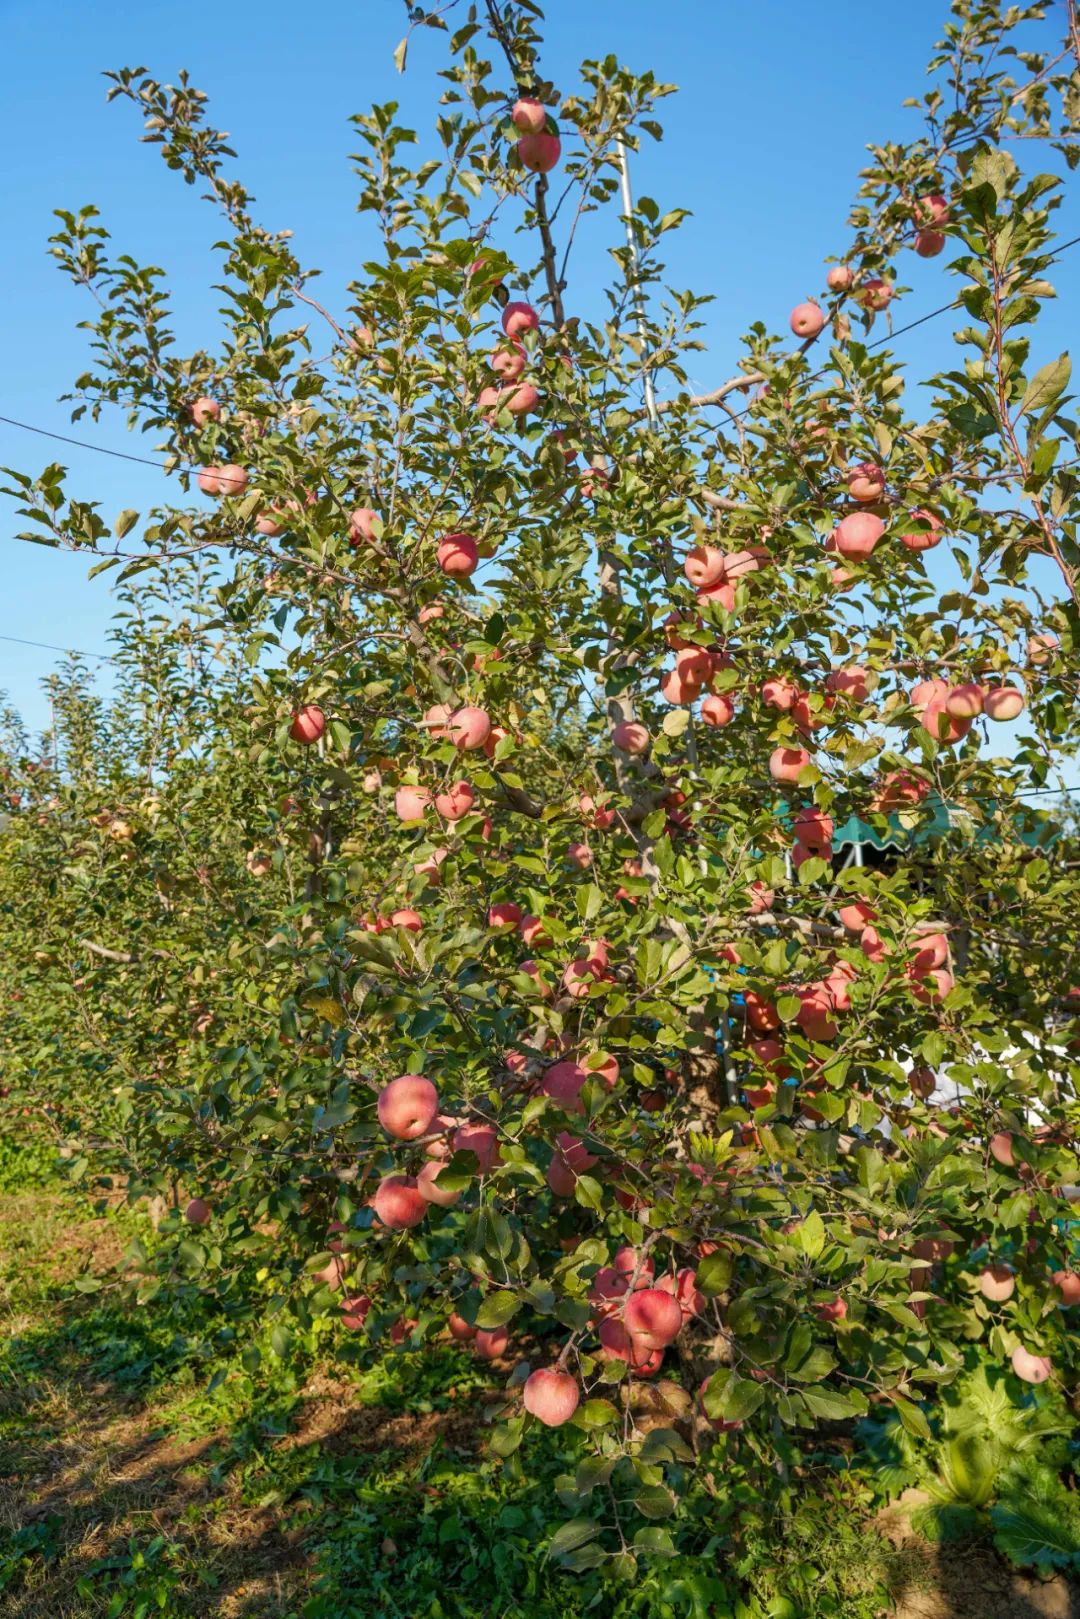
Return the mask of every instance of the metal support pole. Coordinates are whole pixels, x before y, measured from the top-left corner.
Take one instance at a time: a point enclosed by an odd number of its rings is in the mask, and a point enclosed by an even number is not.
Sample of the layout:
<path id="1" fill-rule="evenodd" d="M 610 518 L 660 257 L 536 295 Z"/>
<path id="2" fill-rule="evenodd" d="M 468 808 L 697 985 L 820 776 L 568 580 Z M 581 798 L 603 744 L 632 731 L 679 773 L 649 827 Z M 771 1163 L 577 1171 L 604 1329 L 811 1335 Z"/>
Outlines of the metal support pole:
<path id="1" fill-rule="evenodd" d="M 626 235 L 632 270 L 634 274 L 633 297 L 639 336 L 643 346 L 642 368 L 645 408 L 651 427 L 655 429 L 658 423 L 658 416 L 652 372 L 644 363 L 644 351 L 647 340 L 645 308 L 640 286 L 637 282 L 637 273 L 639 262 L 637 245 L 633 224 L 633 202 L 630 184 L 628 154 L 624 140 L 621 136 L 617 138 L 617 149 L 620 168 L 620 185 L 626 225 Z"/>

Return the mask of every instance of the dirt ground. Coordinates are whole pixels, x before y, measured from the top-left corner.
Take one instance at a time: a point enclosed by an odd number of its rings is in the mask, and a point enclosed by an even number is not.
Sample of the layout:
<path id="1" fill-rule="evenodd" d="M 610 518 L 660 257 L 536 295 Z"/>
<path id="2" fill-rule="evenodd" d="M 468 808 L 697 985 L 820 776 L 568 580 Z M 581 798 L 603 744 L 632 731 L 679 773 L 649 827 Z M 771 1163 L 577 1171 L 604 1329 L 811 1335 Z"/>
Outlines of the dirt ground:
<path id="1" fill-rule="evenodd" d="M 930 1499 L 921 1491 L 909 1490 L 875 1520 L 876 1527 L 910 1558 L 915 1579 L 895 1610 L 894 1619 L 1080 1619 L 1080 1587 L 1057 1577 L 1044 1582 L 1013 1573 L 984 1547 L 931 1546 L 912 1532 L 908 1517 L 909 1511 Z"/>

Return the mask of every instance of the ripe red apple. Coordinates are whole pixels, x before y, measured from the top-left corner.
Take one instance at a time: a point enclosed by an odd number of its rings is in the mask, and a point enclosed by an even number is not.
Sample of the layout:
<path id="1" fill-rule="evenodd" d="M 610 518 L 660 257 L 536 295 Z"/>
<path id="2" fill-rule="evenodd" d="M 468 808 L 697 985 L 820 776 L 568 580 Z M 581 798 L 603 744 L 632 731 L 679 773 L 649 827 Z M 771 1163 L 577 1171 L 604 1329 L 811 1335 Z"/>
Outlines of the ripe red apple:
<path id="1" fill-rule="evenodd" d="M 375 542 L 379 537 L 374 525 L 381 522 L 378 513 L 371 508 L 359 507 L 351 512 L 349 522 L 349 536 L 350 544 L 357 545 L 363 542 Z"/>
<path id="2" fill-rule="evenodd" d="M 826 693 L 842 696 L 853 702 L 861 704 L 868 701 L 870 672 L 860 665 L 831 670 L 824 682 Z"/>
<path id="3" fill-rule="evenodd" d="M 184 1209 L 184 1219 L 188 1224 L 201 1227 L 207 1224 L 211 1217 L 211 1210 L 209 1204 L 199 1196 L 190 1200 Z"/>
<path id="4" fill-rule="evenodd" d="M 810 1307 L 818 1319 L 825 1323 L 830 1323 L 845 1319 L 848 1313 L 848 1307 L 846 1301 L 838 1296 L 831 1300 L 813 1303 Z"/>
<path id="5" fill-rule="evenodd" d="M 364 1295 L 343 1298 L 340 1303 L 342 1325 L 349 1330 L 360 1330 L 364 1327 L 367 1315 L 371 1306 L 371 1298 Z"/>
<path id="6" fill-rule="evenodd" d="M 450 718 L 449 731 L 456 747 L 461 751 L 482 749 L 487 741 L 491 731 L 491 722 L 488 714 L 483 708 L 467 705 L 456 710 Z"/>
<path id="7" fill-rule="evenodd" d="M 1040 667 L 1047 664 L 1060 646 L 1059 638 L 1054 633 L 1047 632 L 1032 635 L 1027 640 L 1026 653 L 1028 662 L 1034 666 Z"/>
<path id="8" fill-rule="evenodd" d="M 206 426 L 209 422 L 219 420 L 221 413 L 221 407 L 218 401 L 209 396 L 200 396 L 190 405 L 190 414 L 195 425 L 200 428 Z"/>
<path id="9" fill-rule="evenodd" d="M 946 934 L 931 927 L 920 928 L 920 935 L 915 945 L 912 964 L 916 972 L 923 975 L 945 965 L 948 959 L 948 942 Z"/>
<path id="10" fill-rule="evenodd" d="M 819 305 L 811 300 L 797 305 L 792 309 L 789 322 L 791 331 L 800 338 L 807 339 L 817 336 L 826 324 L 826 315 Z"/>
<path id="11" fill-rule="evenodd" d="M 412 908 L 400 908 L 392 912 L 389 919 L 391 926 L 402 928 L 409 932 L 420 933 L 423 929 L 423 920 L 419 912 Z"/>
<path id="12" fill-rule="evenodd" d="M 797 783 L 801 772 L 811 764 L 810 754 L 803 748 L 779 747 L 770 754 L 769 771 L 773 780 L 784 783 Z"/>
<path id="13" fill-rule="evenodd" d="M 418 614 L 418 622 L 423 624 L 443 618 L 446 610 L 444 604 L 436 602 L 424 605 Z"/>
<path id="14" fill-rule="evenodd" d="M 429 1079 L 417 1074 L 406 1074 L 394 1079 L 380 1091 L 377 1103 L 378 1118 L 386 1133 L 400 1140 L 413 1140 L 427 1133 L 439 1111 L 439 1100 L 436 1088 Z"/>
<path id="15" fill-rule="evenodd" d="M 921 257 L 926 258 L 937 256 L 944 248 L 946 239 L 944 233 L 931 229 L 922 229 L 916 234 L 914 245 L 916 253 Z"/>
<path id="16" fill-rule="evenodd" d="M 498 1358 L 503 1355 L 508 1345 L 508 1332 L 505 1326 L 491 1329 L 478 1329 L 473 1340 L 475 1353 L 481 1358 L 491 1360 Z"/>
<path id="17" fill-rule="evenodd" d="M 876 921 L 878 913 L 875 908 L 866 901 L 854 900 L 839 909 L 838 915 L 843 927 L 850 932 L 859 933 L 870 923 Z"/>
<path id="18" fill-rule="evenodd" d="M 684 573 L 695 590 L 705 589 L 723 580 L 726 572 L 726 562 L 725 553 L 712 546 L 701 545 L 691 549 L 684 561 Z"/>
<path id="19" fill-rule="evenodd" d="M 532 97 L 520 97 L 514 104 L 511 110 L 511 121 L 519 132 L 525 134 L 529 133 L 536 134 L 541 132 L 546 128 L 547 116 L 546 109 L 540 101 Z"/>
<path id="20" fill-rule="evenodd" d="M 472 1342 L 477 1334 L 477 1329 L 471 1325 L 457 1312 L 452 1312 L 447 1321 L 447 1328 L 452 1338 L 458 1342 Z"/>
<path id="21" fill-rule="evenodd" d="M 1013 720 L 1023 711 L 1026 701 L 1022 692 L 1013 687 L 1003 686 L 986 689 L 983 698 L 983 711 L 988 719 L 999 722 Z"/>
<path id="22" fill-rule="evenodd" d="M 920 199 L 917 205 L 916 214 L 919 222 L 935 226 L 947 223 L 949 215 L 949 207 L 947 199 L 942 194 L 931 194 Z"/>
<path id="23" fill-rule="evenodd" d="M 613 727 L 612 738 L 614 745 L 622 751 L 632 755 L 639 755 L 646 752 L 650 744 L 649 732 L 643 724 L 633 721 L 620 721 Z"/>
<path id="24" fill-rule="evenodd" d="M 272 869 L 272 860 L 270 856 L 262 852 L 256 851 L 251 851 L 246 858 L 245 864 L 248 871 L 254 876 L 261 877 L 268 874 Z"/>
<path id="25" fill-rule="evenodd" d="M 568 1421 L 576 1410 L 580 1399 L 577 1383 L 569 1373 L 555 1369 L 541 1368 L 531 1373 L 524 1385 L 523 1398 L 525 1409 L 549 1427 L 558 1427 Z"/>
<path id="26" fill-rule="evenodd" d="M 539 326 L 539 317 L 537 311 L 527 303 L 519 301 L 511 301 L 504 307 L 501 322 L 504 333 L 511 338 L 516 338 L 528 331 L 537 330 Z"/>
<path id="27" fill-rule="evenodd" d="M 552 941 L 546 930 L 543 920 L 534 916 L 526 915 L 521 918 L 519 929 L 522 938 L 525 943 L 541 950 L 550 947 Z"/>
<path id="28" fill-rule="evenodd" d="M 861 502 L 876 502 L 882 498 L 885 487 L 885 475 L 882 469 L 874 463 L 864 462 L 851 468 L 847 474 L 849 495 L 855 500 Z"/>
<path id="29" fill-rule="evenodd" d="M 515 381 L 522 375 L 528 358 L 521 346 L 515 345 L 511 349 L 501 348 L 493 353 L 491 364 L 493 370 L 507 382 Z"/>
<path id="30" fill-rule="evenodd" d="M 561 142 L 558 135 L 546 131 L 538 133 L 522 135 L 517 144 L 517 152 L 523 166 L 530 171 L 539 174 L 546 174 L 555 167 L 561 157 Z"/>
<path id="31" fill-rule="evenodd" d="M 782 712 L 790 711 L 799 694 L 796 686 L 788 679 L 775 677 L 767 680 L 762 684 L 761 691 L 762 698 L 765 704 Z"/>
<path id="32" fill-rule="evenodd" d="M 850 267 L 846 265 L 834 265 L 827 272 L 826 281 L 828 288 L 833 291 L 846 291 L 853 285 L 854 275 Z"/>
<path id="33" fill-rule="evenodd" d="M 1053 1369 L 1051 1359 L 1029 1350 L 1020 1343 L 1014 1349 L 1011 1356 L 1012 1369 L 1021 1380 L 1029 1384 L 1038 1385 L 1048 1380 L 1052 1374 Z"/>
<path id="34" fill-rule="evenodd" d="M 304 745 L 311 745 L 318 741 L 324 733 L 326 725 L 325 715 L 319 707 L 314 705 L 307 705 L 294 713 L 290 727 L 290 738 Z"/>
<path id="35" fill-rule="evenodd" d="M 979 1274 L 979 1289 L 983 1297 L 992 1302 L 998 1303 L 1007 1301 L 1015 1292 L 1015 1278 L 1011 1267 L 1004 1264 L 992 1264 L 984 1268 Z"/>
<path id="36" fill-rule="evenodd" d="M 885 532 L 885 526 L 881 519 L 869 512 L 854 512 L 843 518 L 832 532 L 836 551 L 847 559 L 864 559 L 870 556 Z"/>
<path id="37" fill-rule="evenodd" d="M 722 727 L 728 725 L 734 717 L 734 705 L 730 697 L 726 694 L 712 694 L 705 698 L 701 706 L 701 720 L 710 727 Z"/>
<path id="38" fill-rule="evenodd" d="M 992 1157 L 1004 1167 L 1015 1167 L 1015 1159 L 1012 1136 L 1007 1132 L 997 1132 L 989 1139 L 989 1149 Z"/>
<path id="39" fill-rule="evenodd" d="M 402 1175 L 391 1175 L 383 1178 L 376 1189 L 372 1203 L 376 1216 L 383 1225 L 392 1230 L 401 1230 L 413 1227 L 422 1221 L 427 1213 L 428 1205 L 414 1177 Z"/>
<path id="40" fill-rule="evenodd" d="M 553 1065 L 547 1070 L 541 1083 L 541 1090 L 567 1112 L 584 1113 L 584 1108 L 580 1100 L 580 1093 L 588 1077 L 586 1070 L 574 1061 L 564 1061 Z"/>
<path id="41" fill-rule="evenodd" d="M 476 540 L 467 534 L 458 533 L 446 536 L 441 540 L 437 548 L 437 562 L 443 573 L 449 576 L 465 577 L 471 574 L 476 568 L 479 558 L 478 548 Z"/>
<path id="42" fill-rule="evenodd" d="M 238 497 L 245 492 L 248 482 L 248 473 L 241 467 L 234 464 L 228 464 L 218 469 L 218 494 L 224 497 Z"/>
<path id="43" fill-rule="evenodd" d="M 217 496 L 222 493 L 220 485 L 220 468 L 214 467 L 207 467 L 200 470 L 196 479 L 197 485 L 201 492 L 209 496 Z"/>
<path id="44" fill-rule="evenodd" d="M 664 1349 L 678 1335 L 683 1323 L 683 1314 L 678 1302 L 671 1294 L 659 1288 L 653 1287 L 632 1292 L 623 1310 L 623 1321 L 627 1331 L 638 1344 L 650 1350 Z"/>
<path id="45" fill-rule="evenodd" d="M 927 526 L 916 532 L 905 532 L 900 534 L 900 541 L 907 548 L 914 551 L 923 551 L 936 547 L 943 538 L 941 521 L 926 509 L 916 508 L 910 513 L 910 517 Z"/>
<path id="46" fill-rule="evenodd" d="M 487 915 L 488 927 L 497 931 L 508 932 L 517 928 L 524 916 L 521 907 L 513 902 L 506 901 L 496 903 L 489 907 Z"/>
<path id="47" fill-rule="evenodd" d="M 432 794 L 428 788 L 411 785 L 404 785 L 397 790 L 395 796 L 395 813 L 404 822 L 410 822 L 422 818 L 428 805 L 432 802 Z"/>
<path id="48" fill-rule="evenodd" d="M 593 864 L 593 855 L 588 845 L 580 842 L 573 842 L 567 848 L 565 858 L 570 864 L 580 870 L 588 869 Z"/>
<path id="49" fill-rule="evenodd" d="M 486 1173 L 495 1165 L 501 1161 L 497 1131 L 494 1126 L 482 1124 L 466 1124 L 455 1130 L 453 1138 L 453 1147 L 455 1152 L 470 1152 L 477 1158 L 479 1173 Z"/>
<path id="50" fill-rule="evenodd" d="M 858 300 L 865 309 L 871 312 L 879 312 L 885 309 L 893 296 L 893 287 L 880 277 L 873 276 L 866 279 L 861 285 L 858 295 Z"/>
<path id="51" fill-rule="evenodd" d="M 1062 1305 L 1068 1307 L 1080 1304 L 1080 1274 L 1068 1269 L 1059 1269 L 1052 1274 L 1052 1281 L 1060 1292 Z"/>
<path id="52" fill-rule="evenodd" d="M 476 798 L 470 782 L 462 780 L 453 784 L 444 792 L 436 795 L 434 802 L 437 813 L 445 820 L 452 822 L 462 818 L 473 810 Z"/>
<path id="53" fill-rule="evenodd" d="M 984 696 L 982 687 L 974 682 L 967 682 L 950 688 L 945 698 L 944 706 L 947 713 L 954 718 L 968 719 L 976 717 L 983 711 Z"/>
<path id="54" fill-rule="evenodd" d="M 430 1159 L 419 1171 L 417 1177 L 417 1187 L 425 1201 L 441 1207 L 453 1207 L 462 1195 L 460 1190 L 451 1190 L 442 1188 L 435 1184 L 439 1174 L 446 1165 L 438 1159 Z"/>

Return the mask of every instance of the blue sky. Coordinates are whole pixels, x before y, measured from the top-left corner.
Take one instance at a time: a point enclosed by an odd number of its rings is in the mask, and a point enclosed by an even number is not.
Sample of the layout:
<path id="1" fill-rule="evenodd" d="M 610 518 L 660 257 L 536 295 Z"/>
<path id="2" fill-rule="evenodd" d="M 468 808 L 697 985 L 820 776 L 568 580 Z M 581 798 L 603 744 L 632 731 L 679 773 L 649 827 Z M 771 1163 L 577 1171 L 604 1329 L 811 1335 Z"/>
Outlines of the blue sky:
<path id="1" fill-rule="evenodd" d="M 323 0 L 308 14 L 281 0 L 187 0 L 183 7 L 135 6 L 127 0 L 0 0 L 4 52 L 0 137 L 5 153 L 5 298 L 0 301 L 0 413 L 121 450 L 147 453 L 152 440 L 128 435 L 122 414 L 72 428 L 59 398 L 87 362 L 84 336 L 74 328 L 89 310 L 45 254 L 54 208 L 97 204 L 117 250 L 166 268 L 174 292 L 175 330 L 181 345 L 213 347 L 219 330 L 215 215 L 139 141 L 139 117 L 127 102 L 105 106 L 104 69 L 140 64 L 167 81 L 183 66 L 210 96 L 212 121 L 230 132 L 261 223 L 293 229 L 301 259 L 324 268 L 319 294 L 330 306 L 365 254 L 347 153 L 355 148 L 347 118 L 393 98 L 422 137 L 430 124 L 446 40 L 426 30 L 415 36 L 404 79 L 393 70 L 392 52 L 404 31 L 404 7 L 396 0 Z M 756 318 L 781 331 L 791 305 L 821 289 L 823 258 L 845 246 L 844 222 L 866 142 L 913 134 L 917 116 L 900 108 L 903 98 L 922 92 L 924 66 L 946 15 L 946 0 L 910 0 L 902 7 L 873 7 L 862 1 L 688 0 L 658 8 L 655 0 L 551 0 L 544 68 L 565 93 L 580 59 L 612 53 L 681 87 L 660 109 L 666 136 L 634 162 L 634 189 L 695 215 L 669 244 L 672 282 L 715 294 L 697 381 L 706 386 L 731 374 L 741 332 Z M 19 522 L 7 501 L 0 509 L 5 588 L 0 594 L 0 634 L 103 652 L 111 609 L 107 580 L 86 582 L 87 559 L 13 541 Z M 69 490 L 101 503 L 106 517 L 162 500 L 166 483 L 155 471 L 35 438 L 0 423 L 0 464 L 35 472 L 54 458 L 70 467 Z M 47 721 L 40 685 L 57 655 L 0 639 L 0 682 L 35 730 Z M 1061 300 L 1039 325 L 1034 357 L 1039 364 L 1069 345 L 1080 289 L 1080 248 L 1054 274 Z M 898 319 L 910 319 L 947 301 L 954 290 L 942 267 L 947 256 L 928 264 L 909 257 L 903 278 L 915 286 Z M 918 376 L 950 363 L 953 351 L 947 318 L 899 339 L 897 349 Z M 587 237 L 573 270 L 568 307 L 589 310 L 607 268 L 600 241 Z M 1063 235 L 1080 232 L 1080 211 L 1074 203 L 1061 213 Z"/>

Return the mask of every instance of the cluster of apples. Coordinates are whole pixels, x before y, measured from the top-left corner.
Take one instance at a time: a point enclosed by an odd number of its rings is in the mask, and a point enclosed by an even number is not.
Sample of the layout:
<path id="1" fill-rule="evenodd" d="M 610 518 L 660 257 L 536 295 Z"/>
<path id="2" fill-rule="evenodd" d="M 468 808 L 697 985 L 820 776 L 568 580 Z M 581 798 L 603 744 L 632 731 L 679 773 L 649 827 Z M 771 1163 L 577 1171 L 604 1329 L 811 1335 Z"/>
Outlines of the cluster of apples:
<path id="1" fill-rule="evenodd" d="M 908 957 L 904 967 L 905 975 L 910 982 L 913 996 L 924 1004 L 932 1004 L 944 999 L 953 988 L 954 980 L 948 965 L 950 953 L 947 933 L 936 923 L 919 924 L 905 947 Z M 880 964 L 890 956 L 892 950 L 875 925 L 879 919 L 878 911 L 867 901 L 855 900 L 841 907 L 838 914 L 841 923 L 847 931 L 857 936 L 860 949 L 869 962 Z"/>
<path id="2" fill-rule="evenodd" d="M 1017 688 L 1009 685 L 990 686 L 973 681 L 952 685 L 940 678 L 919 682 L 911 692 L 910 703 L 919 712 L 921 726 L 936 742 L 952 745 L 963 739 L 979 714 L 999 723 L 1016 719 L 1025 707 L 1025 694 Z"/>
<path id="3" fill-rule="evenodd" d="M 527 364 L 527 352 L 521 340 L 525 333 L 539 329 L 539 316 L 534 307 L 523 301 L 510 301 L 502 310 L 501 325 L 508 342 L 492 352 L 491 368 L 501 380 L 498 386 L 486 386 L 477 397 L 477 405 L 490 425 L 504 409 L 514 416 L 523 416 L 536 409 L 540 401 L 538 390 L 530 382 L 521 380 Z"/>
<path id="4" fill-rule="evenodd" d="M 526 96 L 518 98 L 511 110 L 511 121 L 518 136 L 516 150 L 523 167 L 533 173 L 546 174 L 555 167 L 561 157 L 561 141 L 545 107 L 535 98 Z"/>
<path id="5" fill-rule="evenodd" d="M 497 1129 L 490 1124 L 462 1122 L 440 1113 L 440 1102 L 436 1086 L 422 1074 L 403 1074 L 388 1083 L 378 1093 L 377 1112 L 380 1125 L 392 1140 L 417 1144 L 423 1148 L 426 1161 L 416 1174 L 394 1173 L 382 1177 L 370 1202 L 379 1224 L 392 1232 L 413 1228 L 424 1219 L 431 1205 L 447 1208 L 456 1204 L 462 1193 L 438 1186 L 438 1177 L 453 1152 L 469 1152 L 476 1158 L 478 1173 L 487 1173 L 500 1159 Z"/>
<path id="6" fill-rule="evenodd" d="M 826 276 L 826 285 L 831 292 L 844 294 L 852 291 L 857 301 L 867 312 L 876 313 L 885 309 L 891 301 L 894 289 L 889 282 L 876 275 L 859 278 L 849 265 L 840 263 L 831 267 Z M 948 223 L 949 208 L 946 198 L 938 193 L 919 199 L 914 212 L 915 232 L 913 246 L 918 255 L 925 258 L 934 257 L 943 250 L 946 238 L 942 227 Z M 795 306 L 790 315 L 790 328 L 794 335 L 805 341 L 818 336 L 826 322 L 826 313 L 816 301 L 809 300 Z"/>
<path id="7" fill-rule="evenodd" d="M 705 1298 L 696 1284 L 696 1272 L 688 1267 L 656 1279 L 653 1260 L 632 1247 L 619 1248 L 611 1264 L 598 1270 L 589 1291 L 602 1359 L 622 1361 L 638 1377 L 653 1377 L 660 1370 L 666 1348 L 677 1338 L 685 1323 L 705 1309 Z"/>

